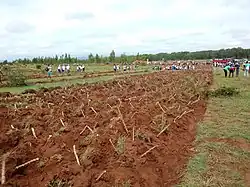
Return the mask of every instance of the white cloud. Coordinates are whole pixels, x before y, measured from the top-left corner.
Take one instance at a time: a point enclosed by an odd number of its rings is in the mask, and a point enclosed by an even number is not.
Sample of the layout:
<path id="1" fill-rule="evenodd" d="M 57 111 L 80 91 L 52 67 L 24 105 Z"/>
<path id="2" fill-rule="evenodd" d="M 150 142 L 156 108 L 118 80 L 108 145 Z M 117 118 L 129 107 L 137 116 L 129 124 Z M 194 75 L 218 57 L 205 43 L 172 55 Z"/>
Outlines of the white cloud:
<path id="1" fill-rule="evenodd" d="M 103 1 L 95 0 L 24 0 L 10 0 L 6 1 L 0 1 L 0 10 L 2 15 L 0 29 L 0 46 L 1 50 L 0 59 L 7 58 L 30 56 L 50 55 L 68 52 L 78 56 L 87 56 L 89 52 L 98 53 L 106 55 L 114 48 L 117 54 L 125 52 L 129 54 L 140 52 L 167 52 L 187 50 L 200 50 L 233 47 L 250 47 L 249 40 L 250 27 L 248 19 L 250 16 L 250 2 L 247 0 L 212 0 L 208 1 L 194 0 L 132 0 L 107 0 Z"/>

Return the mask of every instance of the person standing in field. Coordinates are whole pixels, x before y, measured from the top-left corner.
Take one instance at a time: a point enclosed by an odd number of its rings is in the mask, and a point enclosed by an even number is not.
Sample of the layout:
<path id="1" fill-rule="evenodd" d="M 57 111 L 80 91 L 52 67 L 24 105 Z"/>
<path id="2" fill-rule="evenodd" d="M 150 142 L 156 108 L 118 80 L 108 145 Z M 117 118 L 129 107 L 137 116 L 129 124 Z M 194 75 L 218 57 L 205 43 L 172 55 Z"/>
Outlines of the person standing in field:
<path id="1" fill-rule="evenodd" d="M 85 67 L 84 63 L 81 67 L 83 73 L 84 71 L 85 73 Z"/>
<path id="2" fill-rule="evenodd" d="M 48 67 L 48 72 L 47 73 L 49 78 L 51 78 L 52 72 L 52 66 L 50 64 Z"/>
<path id="3" fill-rule="evenodd" d="M 225 77 L 227 77 L 228 72 L 230 68 L 230 65 L 226 65 L 223 69 L 225 74 Z"/>
<path id="4" fill-rule="evenodd" d="M 61 65 L 59 63 L 58 68 L 58 70 L 57 68 L 59 75 L 61 72 Z"/>
<path id="5" fill-rule="evenodd" d="M 127 66 L 125 65 L 123 65 L 123 71 L 126 71 L 127 70 Z"/>
<path id="6" fill-rule="evenodd" d="M 231 67 L 229 69 L 229 77 L 232 77 L 230 76 L 234 77 L 234 74 L 235 68 L 233 64 L 231 64 Z"/>
<path id="7" fill-rule="evenodd" d="M 66 67 L 67 74 L 68 73 L 70 73 L 70 67 L 69 63 Z"/>
<path id="8" fill-rule="evenodd" d="M 77 65 L 76 70 L 77 72 L 81 72 L 81 66 L 79 65 Z"/>
<path id="9" fill-rule="evenodd" d="M 237 61 L 235 65 L 236 73 L 236 77 L 240 76 L 239 75 L 240 65 Z"/>
<path id="10" fill-rule="evenodd" d="M 249 76 L 250 66 L 250 65 L 247 61 L 244 65 L 244 70 L 243 68 L 244 72 L 244 76 L 247 77 Z"/>
<path id="11" fill-rule="evenodd" d="M 62 68 L 62 73 L 66 72 L 65 71 L 65 65 L 63 63 Z"/>

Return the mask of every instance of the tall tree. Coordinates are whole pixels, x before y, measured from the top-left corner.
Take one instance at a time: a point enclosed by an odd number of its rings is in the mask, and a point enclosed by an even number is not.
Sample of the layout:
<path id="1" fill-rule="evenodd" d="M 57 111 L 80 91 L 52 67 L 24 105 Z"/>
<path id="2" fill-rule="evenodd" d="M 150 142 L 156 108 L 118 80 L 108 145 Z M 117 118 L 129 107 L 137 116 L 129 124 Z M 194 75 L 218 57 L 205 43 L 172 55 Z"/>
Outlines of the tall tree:
<path id="1" fill-rule="evenodd" d="M 125 53 L 123 53 L 122 55 L 121 53 L 120 59 L 121 63 L 126 63 L 127 61 L 127 57 Z"/>
<path id="2" fill-rule="evenodd" d="M 136 60 L 140 60 L 140 56 L 139 51 L 136 56 Z"/>
<path id="3" fill-rule="evenodd" d="M 94 62 L 94 57 L 92 53 L 90 53 L 88 57 L 88 61 L 92 63 Z"/>
<path id="4" fill-rule="evenodd" d="M 98 54 L 96 54 L 95 58 L 95 62 L 98 63 L 102 62 L 101 61 L 101 60 Z"/>
<path id="5" fill-rule="evenodd" d="M 112 50 L 109 57 L 110 62 L 113 62 L 111 63 L 115 62 L 115 52 L 116 51 Z"/>

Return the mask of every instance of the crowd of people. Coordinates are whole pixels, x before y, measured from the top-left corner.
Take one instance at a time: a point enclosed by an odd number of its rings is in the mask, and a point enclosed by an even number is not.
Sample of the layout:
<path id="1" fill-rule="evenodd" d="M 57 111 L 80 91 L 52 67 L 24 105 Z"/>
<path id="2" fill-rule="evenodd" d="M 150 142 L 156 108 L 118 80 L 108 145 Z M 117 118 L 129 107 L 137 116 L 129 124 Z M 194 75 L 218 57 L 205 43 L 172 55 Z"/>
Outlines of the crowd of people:
<path id="1" fill-rule="evenodd" d="M 121 68 L 119 64 L 114 64 L 113 69 L 115 72 L 121 70 L 123 70 L 125 73 L 125 71 L 136 70 L 137 66 L 135 65 L 123 65 Z"/>
<path id="2" fill-rule="evenodd" d="M 57 71 L 59 74 L 64 73 L 70 73 L 70 65 L 69 64 L 65 65 L 65 64 L 60 65 L 59 63 L 57 70 Z"/>
<path id="3" fill-rule="evenodd" d="M 57 71 L 59 74 L 70 73 L 71 69 L 70 65 L 68 64 L 59 64 L 57 68 Z M 48 65 L 45 67 L 45 71 L 47 72 L 48 77 L 51 77 L 52 73 L 52 65 Z M 84 64 L 82 65 L 77 65 L 76 70 L 76 72 L 84 72 L 85 70 L 85 66 Z"/>
<path id="4" fill-rule="evenodd" d="M 156 66 L 153 67 L 154 70 L 174 70 L 172 71 L 177 70 L 195 70 L 195 66 L 198 65 L 194 63 L 188 64 L 190 63 L 180 63 L 176 64 L 168 65 L 164 64 Z"/>
<path id="5" fill-rule="evenodd" d="M 237 62 L 228 62 L 230 63 L 225 64 L 223 68 L 225 76 L 226 77 L 234 77 L 234 73 L 236 73 L 236 77 L 238 77 L 240 72 L 241 64 Z M 244 71 L 244 76 L 247 77 L 249 76 L 250 70 L 250 64 L 249 62 L 245 62 L 242 67 L 243 73 Z"/>

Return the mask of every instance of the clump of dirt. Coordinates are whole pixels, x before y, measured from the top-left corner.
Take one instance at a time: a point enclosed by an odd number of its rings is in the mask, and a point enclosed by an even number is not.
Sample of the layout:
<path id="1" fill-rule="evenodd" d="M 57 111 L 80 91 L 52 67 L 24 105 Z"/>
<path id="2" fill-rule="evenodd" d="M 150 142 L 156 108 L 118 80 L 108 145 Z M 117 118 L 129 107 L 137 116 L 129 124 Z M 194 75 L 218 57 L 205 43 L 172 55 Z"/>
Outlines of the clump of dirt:
<path id="1" fill-rule="evenodd" d="M 9 92 L 0 92 L 0 97 L 12 97 L 13 95 Z"/>
<path id="2" fill-rule="evenodd" d="M 35 94 L 36 92 L 36 90 L 32 89 L 28 89 L 24 91 L 23 90 L 22 94 Z"/>
<path id="3" fill-rule="evenodd" d="M 196 123 L 202 118 L 205 111 L 205 96 L 200 88 L 206 88 L 211 80 L 211 72 L 204 71 L 185 72 L 162 72 L 142 76 L 130 77 L 104 83 L 85 86 L 77 86 L 52 90 L 40 91 L 34 96 L 27 97 L 28 105 L 23 108 L 6 108 L 0 109 L 0 135 L 1 154 L 7 154 L 6 165 L 6 186 L 49 186 L 60 183 L 70 186 L 89 186 L 98 187 L 126 185 L 131 186 L 170 186 L 178 183 L 190 155 L 195 137 Z M 38 159 L 18 169 L 16 167 L 39 157 Z M 185 79 L 186 76 L 195 77 L 192 79 Z"/>

